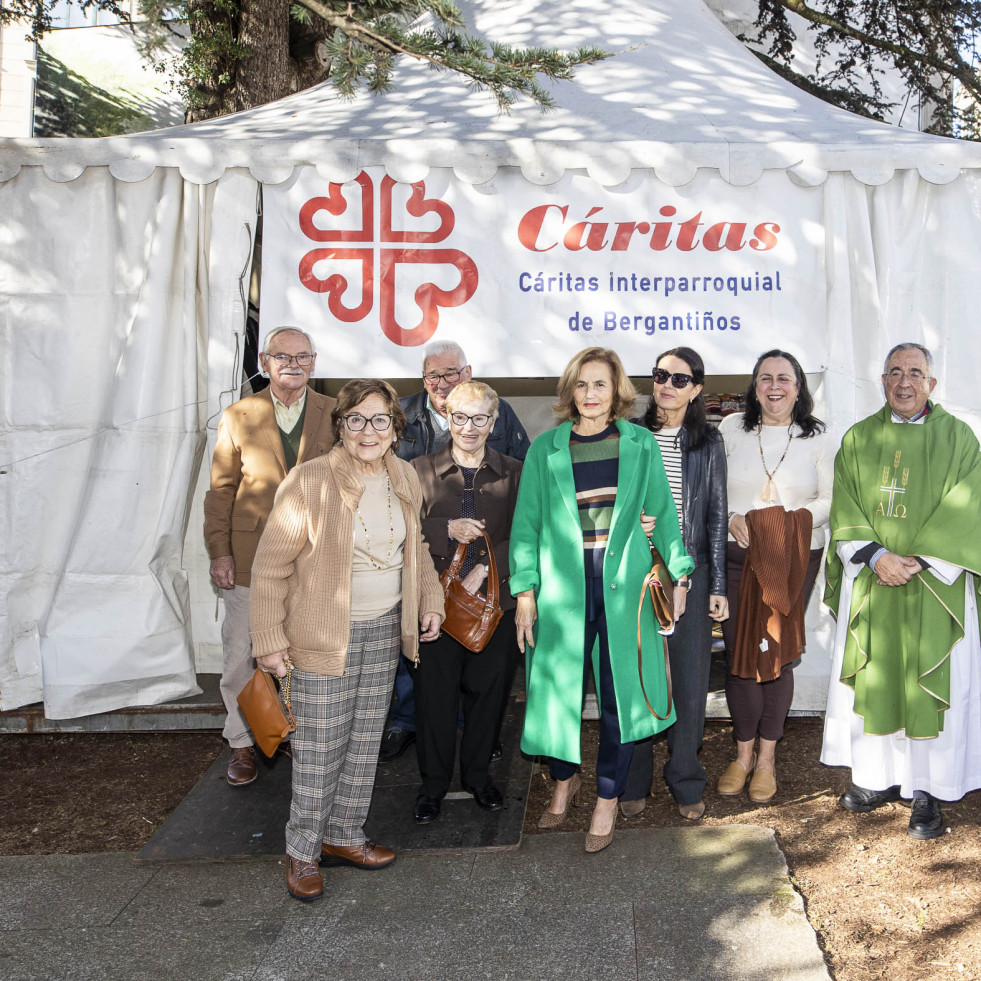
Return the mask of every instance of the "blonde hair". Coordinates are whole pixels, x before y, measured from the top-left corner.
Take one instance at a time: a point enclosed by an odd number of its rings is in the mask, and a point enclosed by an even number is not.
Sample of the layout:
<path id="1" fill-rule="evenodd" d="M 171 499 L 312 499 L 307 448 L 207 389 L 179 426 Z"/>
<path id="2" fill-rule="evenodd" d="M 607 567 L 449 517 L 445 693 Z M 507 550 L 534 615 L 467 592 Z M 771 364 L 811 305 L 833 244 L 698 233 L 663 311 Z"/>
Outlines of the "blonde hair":
<path id="1" fill-rule="evenodd" d="M 610 369 L 614 393 L 610 413 L 610 422 L 626 417 L 632 412 L 638 393 L 628 376 L 616 352 L 611 349 L 591 347 L 580 352 L 571 359 L 560 378 L 557 388 L 557 400 L 552 405 L 553 410 L 560 421 L 578 421 L 579 415 L 574 399 L 574 395 L 581 370 L 585 364 L 593 362 L 604 364 Z"/>
<path id="2" fill-rule="evenodd" d="M 457 411 L 456 406 L 467 401 L 476 401 L 487 402 L 489 406 L 489 413 L 492 417 L 492 424 L 498 419 L 499 399 L 495 391 L 487 383 L 476 381 L 469 381 L 460 384 L 453 388 L 447 396 L 445 402 L 448 414 L 453 411 Z"/>

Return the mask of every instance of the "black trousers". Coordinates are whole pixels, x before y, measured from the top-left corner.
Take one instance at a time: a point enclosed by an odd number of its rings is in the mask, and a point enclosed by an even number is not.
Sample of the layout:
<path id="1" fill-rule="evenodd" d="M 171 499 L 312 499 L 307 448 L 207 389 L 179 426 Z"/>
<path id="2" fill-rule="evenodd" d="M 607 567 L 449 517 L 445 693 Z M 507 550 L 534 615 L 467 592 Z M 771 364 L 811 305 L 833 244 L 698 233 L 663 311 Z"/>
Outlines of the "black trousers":
<path id="1" fill-rule="evenodd" d="M 760 682 L 753 678 L 742 678 L 726 672 L 726 696 L 736 741 L 746 742 L 760 738 L 775 741 L 783 737 L 784 725 L 792 703 L 794 692 L 793 664 L 787 664 L 782 668 L 780 676 L 772 681 Z M 727 547 L 727 588 L 730 616 L 722 625 L 728 667 L 736 639 L 739 591 L 746 550 L 730 541 Z M 805 608 L 809 600 L 821 563 L 823 548 L 811 549 L 803 587 Z"/>
<path id="2" fill-rule="evenodd" d="M 706 782 L 706 772 L 697 758 L 703 743 L 705 712 L 711 666 L 712 622 L 709 618 L 709 581 L 707 565 L 700 565 L 692 574 L 685 613 L 677 623 L 674 632 L 667 640 L 677 721 L 667 731 L 669 758 L 663 769 L 663 777 L 678 804 L 694 804 L 701 800 Z M 653 779 L 653 737 L 635 743 L 622 800 L 641 800 L 650 792 Z"/>
<path id="3" fill-rule="evenodd" d="M 464 727 L 460 749 L 461 782 L 480 791 L 490 783 L 488 768 L 507 691 L 510 665 L 516 660 L 511 648 L 517 646 L 513 609 L 505 612 L 490 642 L 481 653 L 473 653 L 446 634 L 421 649 L 419 666 L 415 673 L 415 704 L 418 760 L 422 781 L 421 794 L 440 798 L 446 794 L 452 780 L 461 696 L 463 704 Z"/>

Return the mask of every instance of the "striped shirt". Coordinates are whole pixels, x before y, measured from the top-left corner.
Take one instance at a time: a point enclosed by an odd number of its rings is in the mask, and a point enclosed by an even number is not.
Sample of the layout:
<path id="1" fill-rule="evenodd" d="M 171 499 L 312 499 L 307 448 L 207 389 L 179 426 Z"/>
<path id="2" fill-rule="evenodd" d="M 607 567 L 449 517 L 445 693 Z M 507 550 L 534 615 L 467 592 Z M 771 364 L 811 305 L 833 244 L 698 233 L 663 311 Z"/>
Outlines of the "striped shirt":
<path id="1" fill-rule="evenodd" d="M 594 436 L 582 436 L 573 432 L 570 437 L 570 449 L 578 511 L 582 529 L 586 578 L 602 578 L 605 553 L 611 525 L 618 481 L 619 431 L 613 424 Z"/>
<path id="2" fill-rule="evenodd" d="M 664 426 L 660 431 L 653 433 L 658 443 L 661 453 L 665 471 L 678 515 L 679 527 L 684 528 L 683 515 L 682 464 L 682 456 L 679 439 L 680 427 L 669 428 Z"/>

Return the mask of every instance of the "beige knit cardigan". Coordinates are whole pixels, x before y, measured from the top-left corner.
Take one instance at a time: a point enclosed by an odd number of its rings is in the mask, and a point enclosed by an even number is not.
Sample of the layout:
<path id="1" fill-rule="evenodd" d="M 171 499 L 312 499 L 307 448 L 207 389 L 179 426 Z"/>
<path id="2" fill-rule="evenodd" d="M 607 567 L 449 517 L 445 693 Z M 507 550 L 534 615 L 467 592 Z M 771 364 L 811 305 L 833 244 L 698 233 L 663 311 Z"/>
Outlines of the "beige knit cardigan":
<path id="1" fill-rule="evenodd" d="M 348 453 L 339 443 L 327 454 L 295 467 L 280 485 L 253 563 L 250 599 L 250 624 L 254 657 L 261 657 L 288 649 L 296 668 L 334 677 L 344 674 L 350 626 L 351 583 L 355 514 L 365 487 Z M 393 491 L 401 503 L 406 529 L 402 578 L 402 653 L 418 662 L 419 617 L 427 613 L 444 614 L 444 596 L 420 527 L 421 489 L 413 468 L 390 452 L 384 457 Z"/>

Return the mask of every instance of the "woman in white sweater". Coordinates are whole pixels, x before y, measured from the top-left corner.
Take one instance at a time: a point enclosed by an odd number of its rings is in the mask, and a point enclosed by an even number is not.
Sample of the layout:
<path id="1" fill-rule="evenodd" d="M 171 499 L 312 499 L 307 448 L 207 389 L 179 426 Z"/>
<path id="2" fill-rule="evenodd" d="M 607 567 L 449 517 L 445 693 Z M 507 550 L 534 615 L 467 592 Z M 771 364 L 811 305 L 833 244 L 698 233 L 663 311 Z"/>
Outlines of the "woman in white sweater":
<path id="1" fill-rule="evenodd" d="M 719 781 L 718 792 L 724 795 L 739 795 L 752 773 L 749 794 L 752 801 L 765 804 L 776 792 L 775 753 L 794 694 L 793 663 L 783 665 L 775 679 L 764 681 L 732 674 L 733 656 L 738 633 L 739 587 L 750 539 L 746 513 L 758 508 L 781 507 L 788 512 L 803 508 L 811 512 L 812 530 L 810 554 L 803 585 L 803 607 L 807 604 L 819 569 L 830 512 L 835 444 L 823 423 L 813 415 L 813 403 L 802 368 L 792 354 L 772 349 L 758 359 L 746 394 L 746 412 L 728 416 L 719 426 L 724 438 L 728 471 L 729 542 L 727 552 L 727 588 L 730 617 L 723 625 L 728 665 L 726 692 L 738 753 Z M 759 738 L 758 756 L 754 751 Z"/>

